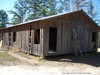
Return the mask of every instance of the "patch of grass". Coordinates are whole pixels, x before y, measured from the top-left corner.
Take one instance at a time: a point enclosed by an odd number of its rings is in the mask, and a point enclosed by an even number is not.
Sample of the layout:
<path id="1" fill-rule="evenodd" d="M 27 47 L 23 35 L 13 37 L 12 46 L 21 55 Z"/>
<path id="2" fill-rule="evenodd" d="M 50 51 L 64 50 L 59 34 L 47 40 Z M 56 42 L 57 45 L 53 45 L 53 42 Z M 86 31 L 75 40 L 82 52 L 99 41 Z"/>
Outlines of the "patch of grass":
<path id="1" fill-rule="evenodd" d="M 17 64 L 20 60 L 10 55 L 6 52 L 0 52 L 0 64 L 3 65 L 8 65 Z"/>

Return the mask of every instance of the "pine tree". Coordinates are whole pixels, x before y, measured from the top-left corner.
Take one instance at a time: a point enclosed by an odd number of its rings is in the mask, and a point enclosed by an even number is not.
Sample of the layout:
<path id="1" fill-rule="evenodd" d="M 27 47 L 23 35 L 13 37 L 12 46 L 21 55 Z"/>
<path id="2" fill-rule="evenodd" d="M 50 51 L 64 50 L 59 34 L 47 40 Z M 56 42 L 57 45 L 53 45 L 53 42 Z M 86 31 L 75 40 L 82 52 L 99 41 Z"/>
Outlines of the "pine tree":
<path id="1" fill-rule="evenodd" d="M 35 19 L 47 16 L 56 14 L 57 13 L 56 10 L 56 1 L 54 0 L 25 0 L 25 1 L 27 4 L 28 11 L 28 15 L 26 16 L 28 16 L 26 20 L 26 21 Z"/>
<path id="2" fill-rule="evenodd" d="M 28 13 L 28 19 L 30 20 L 39 18 L 38 14 L 40 5 L 40 2 L 41 4 L 40 0 L 26 0 L 26 1 L 28 8 L 27 6 L 28 10 L 29 15 Z"/>
<path id="3" fill-rule="evenodd" d="M 94 5 L 92 1 L 89 2 L 89 7 L 87 8 L 87 12 L 89 16 L 93 19 L 94 19 L 94 21 L 98 23 L 99 25 L 100 21 L 98 18 L 99 15 L 97 11 L 94 10 Z"/>
<path id="4" fill-rule="evenodd" d="M 56 0 L 48 0 L 48 6 L 49 12 L 48 10 L 49 14 L 49 15 L 53 15 L 57 14 L 56 5 Z"/>
<path id="5" fill-rule="evenodd" d="M 6 27 L 6 26 L 8 23 L 8 17 L 7 13 L 3 10 L 0 10 L 0 28 L 2 28 Z"/>
<path id="6" fill-rule="evenodd" d="M 94 6 L 92 1 L 90 1 L 89 4 L 89 6 L 87 10 L 88 10 L 88 13 L 92 19 L 93 18 L 95 17 L 94 9 Z"/>
<path id="7" fill-rule="evenodd" d="M 85 0 L 74 0 L 73 3 L 73 11 L 78 11 L 76 10 L 84 9 L 84 7 L 88 7 L 89 2 L 88 2 Z"/>
<path id="8" fill-rule="evenodd" d="M 70 10 L 70 0 L 59 0 L 60 4 L 61 4 L 58 10 L 60 12 L 58 13 L 66 12 L 70 12 L 71 8 Z"/>
<path id="9" fill-rule="evenodd" d="M 26 21 L 36 19 L 41 17 L 41 12 L 44 12 L 45 15 L 45 9 L 43 5 L 44 0 L 25 0 L 25 3 L 27 3 L 27 6 L 26 7 L 28 11 L 27 17 Z M 43 9 L 44 9 L 44 10 L 43 11 Z"/>
<path id="10" fill-rule="evenodd" d="M 10 10 L 9 13 L 12 14 L 13 14 L 13 18 L 11 20 L 12 24 L 16 24 L 24 22 L 25 20 L 27 9 L 25 8 L 26 6 L 26 2 L 25 4 L 24 0 L 19 0 L 17 1 L 16 1 L 14 6 L 15 10 L 16 11 Z"/>

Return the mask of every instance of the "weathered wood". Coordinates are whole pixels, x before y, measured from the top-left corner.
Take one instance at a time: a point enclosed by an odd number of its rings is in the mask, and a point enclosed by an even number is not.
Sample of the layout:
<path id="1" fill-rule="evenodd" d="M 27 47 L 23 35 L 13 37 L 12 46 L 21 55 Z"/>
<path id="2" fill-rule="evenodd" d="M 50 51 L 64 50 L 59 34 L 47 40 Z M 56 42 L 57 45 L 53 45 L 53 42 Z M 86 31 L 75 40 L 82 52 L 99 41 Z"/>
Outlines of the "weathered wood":
<path id="1" fill-rule="evenodd" d="M 20 50 L 25 52 L 31 54 L 42 56 L 44 57 L 45 56 L 59 55 L 64 54 L 78 53 L 80 52 L 78 46 L 77 42 L 76 41 L 73 36 L 74 36 L 73 27 L 76 31 L 77 36 L 76 36 L 78 41 L 80 41 L 80 50 L 83 52 L 92 51 L 96 51 L 97 47 L 98 37 L 97 33 L 98 34 L 99 27 L 87 16 L 86 15 L 83 11 L 78 11 L 76 12 L 75 12 L 58 16 L 53 17 L 39 20 L 35 20 L 35 21 L 23 24 L 16 26 L 11 27 L 3 29 L 0 30 L 0 41 L 3 37 L 3 45 L 5 46 L 14 47 L 15 44 Z M 50 42 L 49 38 L 50 34 L 49 33 L 49 28 L 52 27 L 53 27 L 57 29 L 57 37 L 56 48 L 55 52 L 49 50 L 49 42 Z M 36 29 L 40 29 L 40 42 L 39 44 L 35 44 L 35 31 Z M 96 40 L 94 43 L 92 40 L 92 33 L 95 32 L 96 34 Z M 13 42 L 14 35 L 13 37 L 13 32 L 16 32 L 16 40 L 17 41 Z M 93 50 L 93 43 L 95 47 Z"/>

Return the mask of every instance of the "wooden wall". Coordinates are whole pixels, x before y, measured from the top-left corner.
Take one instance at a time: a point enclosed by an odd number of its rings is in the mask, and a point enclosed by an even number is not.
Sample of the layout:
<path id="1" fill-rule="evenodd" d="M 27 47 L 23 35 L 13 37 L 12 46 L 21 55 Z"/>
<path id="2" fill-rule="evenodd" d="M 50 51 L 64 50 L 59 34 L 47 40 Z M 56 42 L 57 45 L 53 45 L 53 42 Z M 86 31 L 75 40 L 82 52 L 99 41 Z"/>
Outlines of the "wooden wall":
<path id="1" fill-rule="evenodd" d="M 43 52 L 42 54 L 43 50 L 43 34 L 44 36 L 43 31 L 44 31 L 42 25 L 41 27 L 41 23 L 39 22 L 34 22 L 36 23 L 32 23 L 31 38 L 31 53 L 35 55 L 41 55 L 42 56 Z M 35 44 L 34 41 L 34 30 L 37 30 L 35 29 L 40 29 L 40 44 Z"/>
<path id="2" fill-rule="evenodd" d="M 42 56 L 47 56 L 58 55 L 65 54 L 78 53 L 79 51 L 78 45 L 77 42 L 78 39 L 78 42 L 80 42 L 81 51 L 85 52 L 86 51 L 95 51 L 97 50 L 98 32 L 98 27 L 94 25 L 95 24 L 88 19 L 90 18 L 88 18 L 83 14 L 79 12 L 77 14 L 76 12 L 73 14 L 64 15 L 48 19 L 46 19 L 29 23 L 28 23 L 21 25 L 13 27 L 6 29 L 0 30 L 0 34 L 4 33 L 3 34 L 3 45 L 9 46 L 9 42 L 12 42 L 11 43 L 10 47 L 15 47 L 15 46 L 21 51 L 31 54 Z M 56 52 L 50 52 L 49 47 L 49 29 L 50 27 L 54 27 L 57 28 L 57 47 Z M 40 29 L 40 44 L 35 44 L 34 41 L 34 30 L 36 29 Z M 96 48 L 94 50 L 93 47 L 92 36 L 92 32 L 96 32 L 96 40 L 95 44 Z M 14 43 L 13 40 L 13 32 L 16 32 L 16 40 Z M 73 37 L 75 33 L 73 32 L 73 28 L 76 31 L 77 39 L 73 39 L 75 38 Z M 9 33 L 11 33 L 11 40 L 9 41 Z M 31 35 L 30 37 L 30 33 L 31 31 Z"/>
<path id="3" fill-rule="evenodd" d="M 43 30 L 41 26 L 40 24 L 39 26 L 39 22 L 35 22 L 37 23 L 31 23 L 25 26 L 18 26 L 20 27 L 16 28 L 20 30 L 16 30 L 16 45 L 21 51 L 31 54 L 38 55 L 42 55 L 43 45 Z M 40 29 L 40 44 L 34 44 L 34 30 L 36 29 Z M 31 35 L 30 37 L 30 32 L 31 31 Z M 30 26 L 31 26 L 31 30 L 30 30 Z M 31 42 L 30 40 L 31 38 Z"/>
<path id="4" fill-rule="evenodd" d="M 73 14 L 65 16 L 58 17 L 54 19 L 46 20 L 44 24 L 45 25 L 44 34 L 44 40 L 45 38 L 44 43 L 44 56 L 50 56 L 55 55 L 68 54 L 75 53 L 75 54 L 80 52 L 80 50 L 83 52 L 88 52 L 95 51 L 97 50 L 98 32 L 98 27 L 97 27 L 92 23 L 91 22 L 87 17 L 79 13 L 75 13 L 77 14 Z M 49 29 L 50 27 L 54 27 L 57 28 L 57 48 L 56 52 L 50 52 L 49 47 Z M 93 44 L 96 46 L 93 50 L 92 34 L 92 32 L 95 32 L 96 34 L 96 42 Z M 77 40 L 76 40 L 72 38 L 73 32 L 73 27 L 76 31 L 77 36 Z M 79 43 L 80 49 L 78 46 Z M 80 18 L 81 16 L 82 18 L 82 19 Z"/>

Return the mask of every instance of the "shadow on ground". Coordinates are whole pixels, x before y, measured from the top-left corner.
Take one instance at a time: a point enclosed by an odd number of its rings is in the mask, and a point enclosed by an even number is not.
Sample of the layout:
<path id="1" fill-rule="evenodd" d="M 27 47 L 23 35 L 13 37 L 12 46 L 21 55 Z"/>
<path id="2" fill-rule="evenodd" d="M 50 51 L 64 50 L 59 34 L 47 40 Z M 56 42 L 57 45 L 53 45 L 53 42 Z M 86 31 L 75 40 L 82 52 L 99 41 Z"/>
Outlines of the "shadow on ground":
<path id="1" fill-rule="evenodd" d="M 65 62 L 78 63 L 82 63 L 90 65 L 97 67 L 99 67 L 100 65 L 100 52 L 96 52 L 94 53 L 90 53 L 84 54 L 84 57 L 83 57 L 80 55 L 73 55 L 75 54 L 71 55 L 67 55 L 55 56 L 46 57 L 46 60 L 50 61 L 54 61 Z"/>

